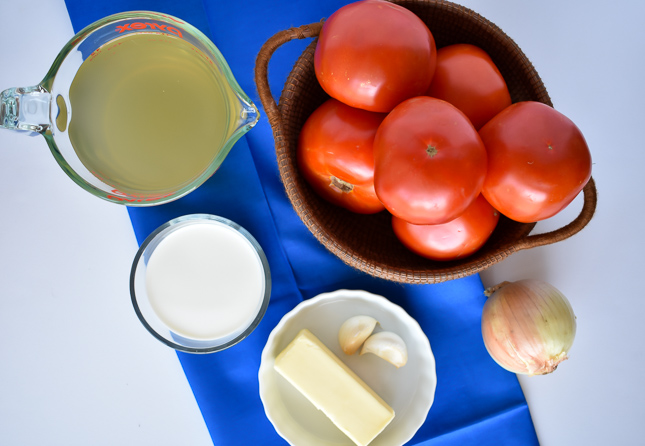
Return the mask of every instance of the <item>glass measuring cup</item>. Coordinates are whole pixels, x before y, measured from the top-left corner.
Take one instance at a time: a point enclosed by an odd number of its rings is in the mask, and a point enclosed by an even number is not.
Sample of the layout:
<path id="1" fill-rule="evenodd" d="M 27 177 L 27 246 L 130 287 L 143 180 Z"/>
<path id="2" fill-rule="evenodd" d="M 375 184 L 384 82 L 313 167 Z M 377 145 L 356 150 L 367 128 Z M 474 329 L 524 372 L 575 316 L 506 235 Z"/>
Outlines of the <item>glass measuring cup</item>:
<path id="1" fill-rule="evenodd" d="M 240 88 L 221 53 L 203 33 L 181 19 L 157 12 L 137 11 L 111 15 L 88 26 L 73 37 L 60 52 L 43 80 L 35 86 L 6 89 L 0 93 L 0 128 L 38 133 L 44 137 L 57 162 L 73 181 L 96 196 L 112 202 L 134 206 L 150 206 L 172 201 L 192 191 L 209 178 L 221 164 L 236 141 L 259 121 L 258 109 Z"/>

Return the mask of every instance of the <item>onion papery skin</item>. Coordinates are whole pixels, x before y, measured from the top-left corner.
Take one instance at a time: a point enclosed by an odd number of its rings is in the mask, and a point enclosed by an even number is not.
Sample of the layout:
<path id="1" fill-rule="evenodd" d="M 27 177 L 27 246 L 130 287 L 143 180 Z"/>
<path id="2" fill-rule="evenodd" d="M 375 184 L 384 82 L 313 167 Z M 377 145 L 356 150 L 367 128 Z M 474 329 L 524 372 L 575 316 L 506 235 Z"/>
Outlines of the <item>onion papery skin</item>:
<path id="1" fill-rule="evenodd" d="M 485 303 L 482 314 L 482 336 L 488 353 L 503 368 L 514 373 L 530 375 L 541 375 L 553 372 L 562 361 L 568 358 L 568 353 L 573 343 L 576 331 L 576 319 L 572 308 L 566 297 L 552 285 L 543 281 L 527 279 L 514 282 L 506 282 L 498 286 Z"/>

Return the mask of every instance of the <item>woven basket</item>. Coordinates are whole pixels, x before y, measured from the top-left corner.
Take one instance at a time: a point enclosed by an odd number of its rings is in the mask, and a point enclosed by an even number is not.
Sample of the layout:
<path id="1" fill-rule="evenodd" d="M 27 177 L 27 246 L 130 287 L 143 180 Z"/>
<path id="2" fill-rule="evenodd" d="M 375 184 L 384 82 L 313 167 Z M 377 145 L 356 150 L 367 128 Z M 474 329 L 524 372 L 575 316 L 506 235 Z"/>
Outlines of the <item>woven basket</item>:
<path id="1" fill-rule="evenodd" d="M 276 49 L 291 40 L 318 37 L 323 23 L 315 23 L 278 32 L 264 44 L 258 55 L 255 70 L 255 80 L 261 100 L 273 131 L 280 174 L 288 196 L 296 212 L 315 237 L 329 250 L 350 266 L 377 277 L 403 283 L 436 283 L 467 276 L 481 271 L 501 261 L 515 252 L 564 240 L 579 232 L 592 219 L 596 205 L 596 191 L 593 179 L 584 187 L 584 204 L 580 213 L 574 221 L 561 228 L 549 233 L 529 235 L 536 223 L 518 223 L 502 216 L 494 232 L 488 241 L 478 252 L 467 258 L 446 262 L 431 261 L 409 251 L 397 239 L 391 227 L 391 216 L 386 211 L 373 215 L 355 214 L 327 202 L 314 193 L 297 169 L 296 154 L 299 131 L 309 115 L 329 97 L 320 87 L 315 75 L 313 63 L 316 39 L 309 45 L 297 60 L 287 80 L 277 105 L 270 91 L 267 75 L 269 60 Z M 425 22 L 433 34 L 438 48 L 455 43 L 469 43 L 479 46 L 489 54 L 506 80 L 513 102 L 528 100 L 539 101 L 552 106 L 551 100 L 537 72 L 518 46 L 497 26 L 468 8 L 443 0 L 400 0 L 392 2 L 408 8 Z"/>

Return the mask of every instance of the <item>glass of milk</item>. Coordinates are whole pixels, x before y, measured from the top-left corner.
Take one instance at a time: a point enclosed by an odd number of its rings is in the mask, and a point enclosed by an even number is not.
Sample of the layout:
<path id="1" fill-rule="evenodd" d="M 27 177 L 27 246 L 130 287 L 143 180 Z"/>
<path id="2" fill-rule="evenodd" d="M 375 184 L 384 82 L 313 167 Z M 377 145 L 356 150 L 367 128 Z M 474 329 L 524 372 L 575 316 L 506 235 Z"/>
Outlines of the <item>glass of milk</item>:
<path id="1" fill-rule="evenodd" d="M 225 349 L 237 343 L 249 335 L 260 322 L 268 306 L 271 288 L 271 282 L 269 266 L 263 250 L 251 234 L 239 225 L 222 217 L 206 214 L 193 214 L 176 218 L 159 227 L 144 241 L 135 257 L 131 272 L 130 287 L 132 302 L 137 315 L 149 332 L 165 344 L 178 350 L 193 353 L 210 353 Z"/>

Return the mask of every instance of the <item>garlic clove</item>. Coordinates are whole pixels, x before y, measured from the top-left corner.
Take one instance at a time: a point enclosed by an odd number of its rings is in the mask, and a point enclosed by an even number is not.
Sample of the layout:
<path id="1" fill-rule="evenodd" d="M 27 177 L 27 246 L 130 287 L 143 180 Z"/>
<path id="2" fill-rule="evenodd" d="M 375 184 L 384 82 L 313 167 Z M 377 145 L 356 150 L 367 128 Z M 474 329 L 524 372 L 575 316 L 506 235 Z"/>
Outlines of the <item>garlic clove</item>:
<path id="1" fill-rule="evenodd" d="M 395 333 L 386 331 L 382 331 L 371 335 L 364 343 L 360 354 L 372 353 L 389 362 L 398 368 L 402 367 L 407 363 L 408 357 L 407 348 L 405 343 L 401 337 Z"/>
<path id="2" fill-rule="evenodd" d="M 378 321 L 370 316 L 360 315 L 349 318 L 345 321 L 340 328 L 338 335 L 340 345 L 344 353 L 351 355 L 355 353 L 369 336 L 371 335 Z"/>

